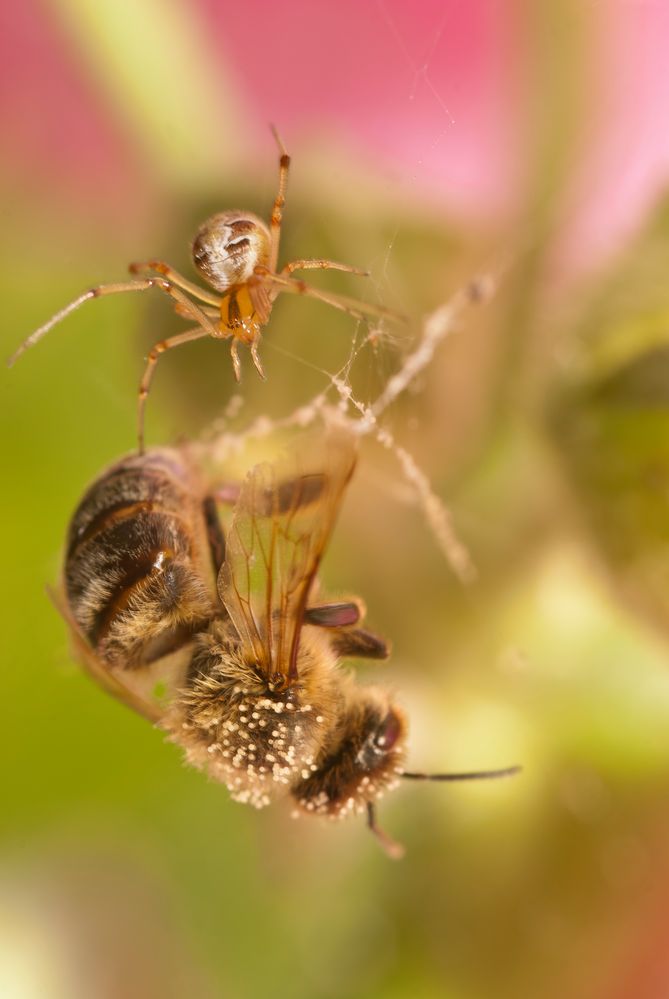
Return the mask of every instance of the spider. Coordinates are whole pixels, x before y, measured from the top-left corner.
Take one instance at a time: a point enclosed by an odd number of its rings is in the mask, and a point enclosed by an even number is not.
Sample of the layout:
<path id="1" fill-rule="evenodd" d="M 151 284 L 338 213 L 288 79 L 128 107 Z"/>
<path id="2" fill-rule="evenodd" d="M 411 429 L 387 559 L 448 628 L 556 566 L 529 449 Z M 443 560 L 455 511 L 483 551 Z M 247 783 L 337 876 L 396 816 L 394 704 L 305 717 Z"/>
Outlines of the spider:
<path id="1" fill-rule="evenodd" d="M 359 319 L 367 315 L 403 321 L 404 317 L 384 307 L 321 291 L 292 276 L 296 270 L 332 269 L 369 277 L 369 272 L 344 264 L 324 259 L 300 259 L 289 262 L 277 271 L 282 218 L 290 164 L 290 158 L 276 129 L 270 126 L 279 151 L 279 184 L 268 224 L 250 212 L 228 210 L 211 216 L 198 228 L 192 243 L 192 259 L 196 269 L 213 291 L 202 288 L 184 277 L 165 262 L 158 260 L 130 264 L 129 273 L 140 276 L 134 280 L 99 285 L 86 291 L 54 315 L 23 342 L 7 362 L 11 367 L 19 356 L 71 313 L 89 300 L 108 295 L 157 289 L 171 297 L 176 314 L 197 323 L 192 328 L 155 343 L 148 355 L 138 394 L 137 430 L 139 454 L 144 453 L 144 419 L 146 402 L 159 356 L 172 348 L 205 337 L 230 340 L 230 349 L 235 378 L 240 381 L 241 368 L 238 346 L 241 342 L 249 346 L 253 363 L 261 378 L 266 377 L 257 351 L 262 328 L 268 323 L 275 299 L 281 292 L 302 295 L 322 301 Z"/>

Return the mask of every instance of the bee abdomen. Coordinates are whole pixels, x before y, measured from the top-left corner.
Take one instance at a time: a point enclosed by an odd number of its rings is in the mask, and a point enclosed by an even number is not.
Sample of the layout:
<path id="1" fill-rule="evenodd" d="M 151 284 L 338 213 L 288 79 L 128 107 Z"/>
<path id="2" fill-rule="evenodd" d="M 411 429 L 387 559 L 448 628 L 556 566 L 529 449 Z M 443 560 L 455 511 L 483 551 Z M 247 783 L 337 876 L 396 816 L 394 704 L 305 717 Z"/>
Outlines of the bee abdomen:
<path id="1" fill-rule="evenodd" d="M 199 566 L 204 563 L 196 557 L 206 531 L 199 494 L 188 480 L 188 469 L 172 452 L 155 452 L 144 457 L 127 459 L 104 474 L 90 489 L 72 519 L 64 577 L 72 615 L 90 644 L 107 664 L 128 667 L 142 665 L 181 646 L 211 619 L 212 603 L 208 582 Z"/>
<path id="2" fill-rule="evenodd" d="M 135 512 L 157 510 L 165 512 L 184 512 L 192 503 L 191 495 L 192 485 L 190 472 L 175 451 L 154 451 L 142 456 L 130 456 L 106 471 L 88 490 L 72 518 L 68 536 L 67 559 L 71 558 L 78 547 L 115 522 L 132 516 Z"/>

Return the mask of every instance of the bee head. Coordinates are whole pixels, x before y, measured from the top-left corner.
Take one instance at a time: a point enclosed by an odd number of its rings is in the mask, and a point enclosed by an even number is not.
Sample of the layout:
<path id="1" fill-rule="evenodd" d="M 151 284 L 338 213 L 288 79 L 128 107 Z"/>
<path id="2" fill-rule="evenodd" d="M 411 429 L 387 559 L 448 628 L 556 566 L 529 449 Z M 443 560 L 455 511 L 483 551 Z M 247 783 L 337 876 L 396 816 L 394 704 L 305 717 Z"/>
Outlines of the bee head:
<path id="1" fill-rule="evenodd" d="M 315 771 L 292 787 L 291 792 L 301 809 L 310 814 L 341 818 L 353 814 L 366 813 L 367 825 L 389 857 L 399 860 L 404 852 L 402 845 L 391 838 L 376 822 L 375 802 L 384 792 L 396 786 L 401 778 L 425 781 L 466 781 L 514 776 L 521 770 L 518 766 L 464 772 L 428 773 L 404 770 L 407 723 L 404 714 L 378 689 L 349 687 L 345 694 L 345 705 L 338 722 L 317 759 Z"/>
<path id="2" fill-rule="evenodd" d="M 364 811 L 369 804 L 398 783 L 404 756 L 407 726 L 405 718 L 399 708 L 389 703 L 387 695 L 373 688 L 358 688 L 347 705 L 317 761 L 317 768 L 310 776 L 293 787 L 292 792 L 301 809 L 313 814 L 341 817 Z"/>
<path id="3" fill-rule="evenodd" d="M 270 234 L 265 223 L 254 214 L 229 211 L 213 215 L 200 226 L 192 242 L 192 255 L 195 268 L 215 290 L 224 293 L 232 286 L 245 283 L 253 275 L 255 267 L 266 265 L 269 257 Z"/>

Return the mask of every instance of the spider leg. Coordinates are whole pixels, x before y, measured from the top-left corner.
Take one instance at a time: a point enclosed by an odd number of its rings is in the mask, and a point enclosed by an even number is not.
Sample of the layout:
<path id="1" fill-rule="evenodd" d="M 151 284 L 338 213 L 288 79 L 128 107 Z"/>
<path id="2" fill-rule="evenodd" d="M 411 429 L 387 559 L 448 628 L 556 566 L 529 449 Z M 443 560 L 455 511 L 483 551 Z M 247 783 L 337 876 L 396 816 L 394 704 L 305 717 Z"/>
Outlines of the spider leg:
<path id="1" fill-rule="evenodd" d="M 160 279 L 151 278 L 139 281 L 125 282 L 96 286 L 83 293 L 54 315 L 45 323 L 28 336 L 9 359 L 7 363 L 11 367 L 22 354 L 40 340 L 55 326 L 86 302 L 95 298 L 113 294 L 137 291 L 144 291 L 158 285 Z"/>
<path id="2" fill-rule="evenodd" d="M 275 271 L 278 259 L 282 217 L 282 211 L 285 204 L 285 199 L 290 163 L 290 158 L 280 137 L 275 127 L 272 124 L 271 129 L 279 150 L 279 184 L 270 219 L 270 238 L 269 267 L 271 271 Z"/>
<path id="3" fill-rule="evenodd" d="M 201 311 L 208 317 L 216 319 L 220 319 L 220 310 L 216 310 L 205 306 L 201 306 Z M 174 308 L 176 314 L 185 318 L 191 318 L 191 312 L 183 307 L 180 303 L 177 303 Z M 217 336 L 221 336 L 220 330 Z"/>
<path id="4" fill-rule="evenodd" d="M 159 356 L 165 352 L 184 343 L 203 338 L 208 335 L 200 325 L 190 330 L 155 343 L 148 355 L 145 369 L 139 386 L 138 397 L 138 445 L 140 455 L 144 453 L 144 418 L 146 401 Z"/>
<path id="5" fill-rule="evenodd" d="M 153 271 L 164 276 L 174 285 L 180 288 L 188 294 L 209 305 L 218 306 L 220 302 L 220 298 L 185 278 L 168 264 L 162 261 L 153 260 L 145 262 L 134 262 L 129 265 L 129 271 L 133 274 L 140 274 Z"/>
<path id="6" fill-rule="evenodd" d="M 166 279 L 153 279 L 149 278 L 145 280 L 157 282 L 157 286 L 180 305 L 179 315 L 186 318 L 190 318 L 197 322 L 206 333 L 217 340 L 225 335 L 221 333 L 219 326 L 211 321 L 211 317 L 197 303 L 192 301 L 186 294 Z"/>
<path id="7" fill-rule="evenodd" d="M 295 270 L 318 269 L 332 269 L 366 277 L 370 276 L 370 271 L 359 269 L 345 264 L 324 259 L 302 259 L 290 262 L 283 267 L 280 274 L 290 276 Z"/>
<path id="8" fill-rule="evenodd" d="M 87 290 L 54 315 L 45 323 L 27 337 L 6 363 L 11 367 L 22 354 L 40 340 L 55 326 L 89 300 L 110 295 L 131 292 L 143 292 L 155 287 L 167 294 L 181 306 L 179 313 L 197 321 L 209 335 L 216 337 L 220 336 L 219 330 L 197 304 L 193 302 L 169 281 L 162 277 L 148 277 L 143 279 L 99 285 Z"/>
<path id="9" fill-rule="evenodd" d="M 251 341 L 250 350 L 253 362 L 256 369 L 262 380 L 265 381 L 266 377 L 258 352 L 258 340 Z"/>
<path id="10" fill-rule="evenodd" d="M 241 365 L 238 352 L 238 341 L 233 336 L 230 348 L 231 357 L 236 381 L 240 383 L 241 377 Z"/>
<path id="11" fill-rule="evenodd" d="M 408 322 L 407 317 L 402 314 L 378 305 L 359 301 L 348 297 L 329 293 L 313 287 L 300 280 L 278 274 L 270 273 L 264 275 L 264 279 L 275 286 L 276 293 L 285 292 L 301 295 L 319 300 L 351 315 L 359 319 L 363 319 L 368 315 L 384 318 L 403 324 Z"/>

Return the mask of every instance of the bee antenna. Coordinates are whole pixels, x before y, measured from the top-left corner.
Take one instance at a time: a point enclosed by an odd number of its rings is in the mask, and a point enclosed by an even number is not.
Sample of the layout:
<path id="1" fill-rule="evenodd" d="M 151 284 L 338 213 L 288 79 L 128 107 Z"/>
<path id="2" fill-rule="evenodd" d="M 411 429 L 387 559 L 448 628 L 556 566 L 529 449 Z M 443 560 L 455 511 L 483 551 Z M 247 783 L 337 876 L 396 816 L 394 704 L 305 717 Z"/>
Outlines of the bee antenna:
<path id="1" fill-rule="evenodd" d="M 522 771 L 522 767 L 515 765 L 509 767 L 493 770 L 452 773 L 440 773 L 432 774 L 417 772 L 404 771 L 399 774 L 403 778 L 417 780 L 444 781 L 460 781 L 484 779 L 493 779 L 514 776 Z"/>
<path id="2" fill-rule="evenodd" d="M 371 802 L 367 802 L 367 825 L 371 832 L 375 835 L 388 857 L 395 860 L 403 859 L 405 851 L 403 845 L 393 839 L 383 830 L 377 825 L 374 804 Z"/>

